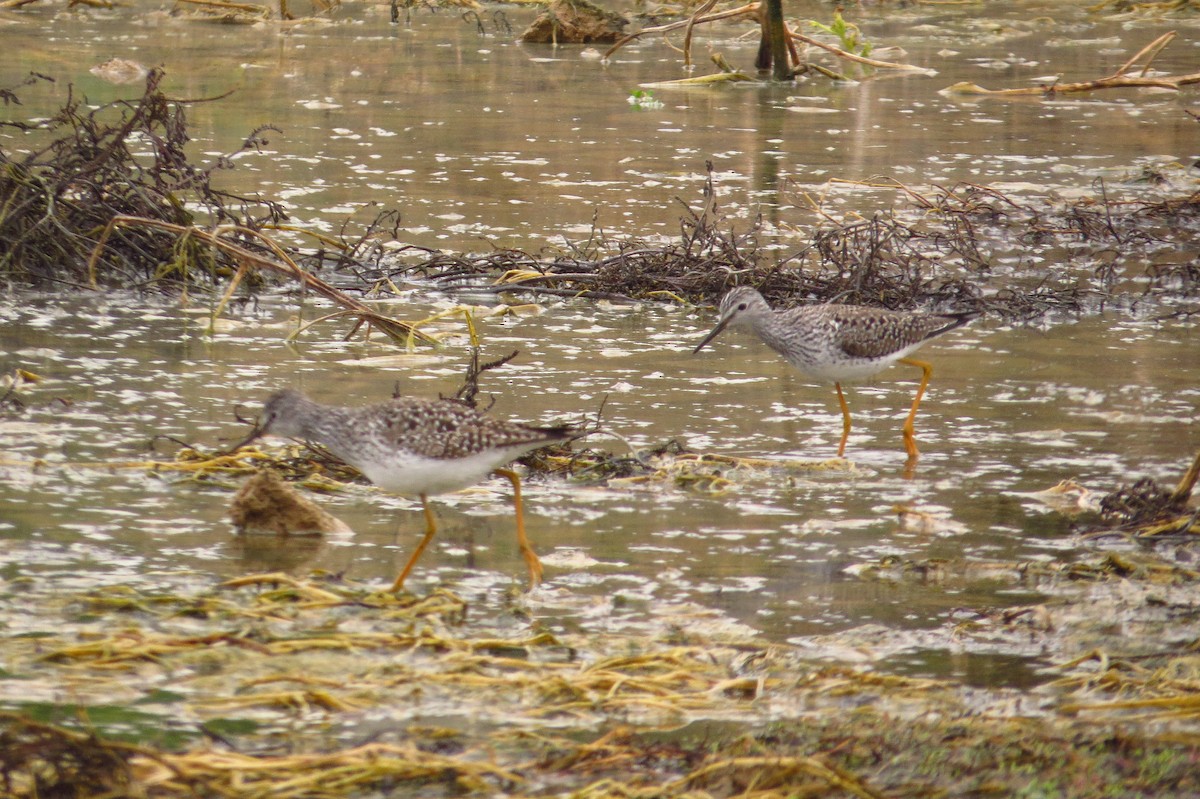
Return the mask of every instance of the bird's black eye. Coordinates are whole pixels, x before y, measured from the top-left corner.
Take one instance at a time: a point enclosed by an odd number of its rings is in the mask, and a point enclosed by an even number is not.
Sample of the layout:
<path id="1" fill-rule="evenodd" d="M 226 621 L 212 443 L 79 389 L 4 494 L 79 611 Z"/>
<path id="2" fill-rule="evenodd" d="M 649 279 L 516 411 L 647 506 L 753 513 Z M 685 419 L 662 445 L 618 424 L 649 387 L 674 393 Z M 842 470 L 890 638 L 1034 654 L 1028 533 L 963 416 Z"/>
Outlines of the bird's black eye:
<path id="1" fill-rule="evenodd" d="M 748 305 L 747 303 L 743 302 L 738 304 L 738 310 L 739 310 L 743 311 L 747 309 Z"/>

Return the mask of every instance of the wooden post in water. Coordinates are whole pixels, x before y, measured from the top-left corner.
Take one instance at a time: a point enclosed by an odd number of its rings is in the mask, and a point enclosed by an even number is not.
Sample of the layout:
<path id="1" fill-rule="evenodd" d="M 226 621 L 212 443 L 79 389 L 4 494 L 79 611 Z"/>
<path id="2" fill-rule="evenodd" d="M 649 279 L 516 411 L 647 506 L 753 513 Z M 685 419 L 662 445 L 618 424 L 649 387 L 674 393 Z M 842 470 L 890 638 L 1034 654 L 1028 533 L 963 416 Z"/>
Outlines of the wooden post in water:
<path id="1" fill-rule="evenodd" d="M 780 81 L 792 80 L 792 76 L 785 34 L 785 26 L 783 14 L 783 0 L 765 0 L 766 15 L 763 21 L 765 41 L 768 45 L 773 80 Z"/>

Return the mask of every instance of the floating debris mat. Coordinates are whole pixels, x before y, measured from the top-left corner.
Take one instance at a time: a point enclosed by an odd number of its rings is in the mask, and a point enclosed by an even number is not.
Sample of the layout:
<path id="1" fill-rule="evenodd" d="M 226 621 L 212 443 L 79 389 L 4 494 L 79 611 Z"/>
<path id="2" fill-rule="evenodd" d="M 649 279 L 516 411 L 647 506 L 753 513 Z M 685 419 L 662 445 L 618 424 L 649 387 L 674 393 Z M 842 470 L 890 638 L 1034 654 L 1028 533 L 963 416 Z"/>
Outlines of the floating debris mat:
<path id="1" fill-rule="evenodd" d="M 1054 668 L 1041 690 L 983 689 L 834 662 L 746 635 L 706 636 L 691 632 L 682 617 L 662 635 L 554 635 L 540 629 L 536 596 L 482 609 L 448 591 L 398 597 L 327 574 L 305 578 L 271 572 L 196 589 L 194 574 L 163 577 L 190 590 L 110 586 L 70 594 L 32 581 L 7 587 L 5 602 L 39 600 L 21 633 L 0 638 L 0 788 L 11 797 L 365 797 L 398 792 L 423 796 L 477 795 L 621 797 L 683 796 L 926 796 L 1018 791 L 1036 779 L 1067 797 L 1120 786 L 1123 796 L 1180 795 L 1200 790 L 1199 710 L 1194 689 L 1200 658 L 1186 647 L 1162 646 L 1153 656 L 1123 657 L 1098 651 Z"/>

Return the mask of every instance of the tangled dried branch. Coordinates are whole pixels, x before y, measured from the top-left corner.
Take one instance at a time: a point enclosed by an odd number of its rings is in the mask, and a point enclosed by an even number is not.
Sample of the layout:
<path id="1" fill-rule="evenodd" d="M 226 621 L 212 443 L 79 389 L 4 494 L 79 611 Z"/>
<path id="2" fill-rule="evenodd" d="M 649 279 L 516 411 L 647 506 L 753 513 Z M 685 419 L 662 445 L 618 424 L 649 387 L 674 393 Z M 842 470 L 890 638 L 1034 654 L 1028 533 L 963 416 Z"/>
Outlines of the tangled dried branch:
<path id="1" fill-rule="evenodd" d="M 169 99 L 161 90 L 162 70 L 150 71 L 141 98 L 113 102 L 89 111 L 86 99 L 71 91 L 63 107 L 51 119 L 34 123 L 0 121 L 1 125 L 51 138 L 49 142 L 18 157 L 0 150 L 0 274 L 11 281 L 41 284 L 84 281 L 84 266 L 100 232 L 116 217 L 138 217 L 178 226 L 230 224 L 253 230 L 287 219 L 281 206 L 269 200 L 248 198 L 212 188 L 212 172 L 232 164 L 227 155 L 206 168 L 191 163 L 186 156 L 187 133 L 183 102 Z M 198 240 L 144 227 L 119 230 L 106 252 L 100 277 L 103 284 L 136 287 L 162 281 L 184 284 L 214 283 L 229 262 Z M 268 126 L 252 132 L 241 149 L 258 148 Z"/>

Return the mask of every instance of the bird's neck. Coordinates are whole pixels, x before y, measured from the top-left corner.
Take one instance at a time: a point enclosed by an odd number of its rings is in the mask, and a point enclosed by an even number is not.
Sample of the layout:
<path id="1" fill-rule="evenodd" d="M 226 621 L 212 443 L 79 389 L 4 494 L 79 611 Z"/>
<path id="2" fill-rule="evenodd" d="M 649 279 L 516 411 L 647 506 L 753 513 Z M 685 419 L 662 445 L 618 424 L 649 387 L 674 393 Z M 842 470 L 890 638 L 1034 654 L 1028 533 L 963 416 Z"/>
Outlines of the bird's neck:
<path id="1" fill-rule="evenodd" d="M 773 350 L 787 357 L 795 347 L 795 342 L 784 335 L 784 331 L 788 329 L 786 325 L 780 324 L 773 311 L 770 316 L 765 315 L 760 317 L 756 316 L 748 320 L 753 331 Z"/>

